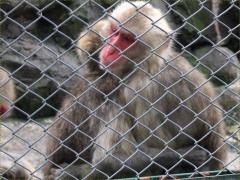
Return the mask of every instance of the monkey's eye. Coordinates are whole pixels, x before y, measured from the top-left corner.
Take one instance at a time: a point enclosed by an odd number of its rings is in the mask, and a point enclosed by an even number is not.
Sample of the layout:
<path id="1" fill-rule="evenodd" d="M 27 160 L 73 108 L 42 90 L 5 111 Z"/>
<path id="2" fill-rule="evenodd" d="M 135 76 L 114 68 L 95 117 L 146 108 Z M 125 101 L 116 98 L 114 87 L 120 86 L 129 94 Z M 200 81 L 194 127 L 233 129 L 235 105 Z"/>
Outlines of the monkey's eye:
<path id="1" fill-rule="evenodd" d="M 132 35 L 128 34 L 122 34 L 122 37 L 124 40 L 133 42 L 134 41 L 134 37 Z"/>
<path id="2" fill-rule="evenodd" d="M 111 33 L 114 37 L 115 36 L 119 35 L 119 29 L 117 27 L 113 26 L 112 26 L 110 31 L 110 35 Z"/>
<path id="3" fill-rule="evenodd" d="M 122 37 L 126 40 L 130 40 L 130 36 L 126 34 L 123 34 Z"/>
<path id="4" fill-rule="evenodd" d="M 118 29 L 115 27 L 113 27 L 112 30 L 113 33 L 117 31 Z"/>
<path id="5" fill-rule="evenodd" d="M 110 27 L 111 33 L 113 33 L 117 31 L 118 29 L 119 28 L 115 25 L 111 25 Z"/>

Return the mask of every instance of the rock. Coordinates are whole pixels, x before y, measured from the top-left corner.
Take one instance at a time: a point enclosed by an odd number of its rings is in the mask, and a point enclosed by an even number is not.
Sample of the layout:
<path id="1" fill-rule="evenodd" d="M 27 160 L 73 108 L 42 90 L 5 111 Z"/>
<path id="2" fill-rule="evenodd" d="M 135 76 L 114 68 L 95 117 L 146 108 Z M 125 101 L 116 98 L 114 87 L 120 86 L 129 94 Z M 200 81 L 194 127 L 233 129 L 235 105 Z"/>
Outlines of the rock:
<path id="1" fill-rule="evenodd" d="M 198 44 L 209 43 L 209 41 L 205 39 L 210 39 L 211 41 L 216 42 L 216 33 L 214 29 L 213 23 L 213 19 L 214 17 L 212 13 L 205 9 L 211 9 L 210 7 L 211 3 L 210 1 L 206 1 L 202 3 L 199 3 L 199 1 L 186 0 L 182 1 L 172 0 L 174 1 L 164 1 L 171 5 L 171 10 L 168 14 L 172 15 L 172 20 L 176 27 L 174 28 L 179 30 L 175 33 L 177 37 L 177 38 L 180 43 L 176 42 L 175 43 L 180 46 L 180 48 L 184 47 L 188 45 L 190 49 Z M 199 38 L 199 31 L 201 31 L 201 35 L 202 35 L 207 38 Z"/>
<path id="2" fill-rule="evenodd" d="M 228 132 L 228 134 L 225 139 L 227 139 L 227 154 L 226 161 L 227 159 L 226 167 L 228 170 L 238 172 L 240 171 L 240 162 L 239 153 L 240 143 L 239 139 L 240 135 L 239 130 L 239 126 L 237 127 L 235 127 L 234 132 Z M 236 137 L 236 134 L 238 134 L 238 137 Z M 228 179 L 230 178 L 225 178 Z"/>
<path id="3" fill-rule="evenodd" d="M 15 109 L 15 114 L 24 118 L 33 118 L 54 115 L 58 108 L 62 100 L 64 95 L 73 83 L 72 81 L 75 77 L 74 73 L 79 63 L 78 59 L 74 53 L 74 49 L 67 51 L 53 44 L 43 44 L 32 38 L 24 36 L 11 45 L 11 48 L 7 48 L 5 43 L 0 44 L 0 51 L 4 53 L 0 57 L 0 62 L 2 66 L 12 72 L 12 76 L 17 88 L 17 97 Z"/>
<path id="4" fill-rule="evenodd" d="M 101 0 L 102 1 L 97 0 L 96 2 L 91 1 L 79 0 L 74 2 L 72 6 L 74 9 L 78 9 L 77 10 L 74 14 L 78 16 L 80 18 L 84 20 L 85 18 L 86 22 L 91 22 L 95 21 L 99 18 L 104 14 L 104 8 L 105 8 L 114 3 L 117 0 L 110 1 L 112 2 Z"/>
<path id="5" fill-rule="evenodd" d="M 236 56 L 232 51 L 225 47 L 221 47 L 213 48 L 209 46 L 206 46 L 199 48 L 192 53 L 198 58 L 197 62 L 201 63 L 203 68 L 208 71 L 208 72 L 210 76 L 214 75 L 218 78 L 213 77 L 216 84 L 223 84 L 232 82 L 232 81 L 238 77 L 240 70 L 240 65 Z"/>
<path id="6" fill-rule="evenodd" d="M 0 152 L 0 172 L 1 176 L 3 173 L 3 177 L 7 179 L 30 179 L 35 180 L 36 178 L 30 176 L 32 175 L 29 175 L 35 171 L 35 170 L 33 166 L 23 157 L 20 157 L 23 155 L 21 154 L 9 152 Z M 17 163 L 14 162 L 17 161 Z M 19 159 L 21 160 L 18 160 Z"/>
<path id="7" fill-rule="evenodd" d="M 227 1 L 215 0 L 219 6 L 217 10 L 212 6 L 213 0 L 204 2 L 188 0 L 181 1 L 177 0 L 170 1 L 162 1 L 167 3 L 170 8 L 168 14 L 170 14 L 172 18 L 171 22 L 175 24 L 174 29 L 178 29 L 175 34 L 177 36 L 177 40 L 174 45 L 180 50 L 187 46 L 187 50 L 192 50 L 198 48 L 199 44 L 203 45 L 210 45 L 218 43 L 218 45 L 226 46 L 235 52 L 238 52 L 240 47 L 239 38 L 240 34 L 239 27 L 239 14 L 240 0 L 232 1 Z M 218 34 L 216 29 L 216 25 L 217 25 L 220 32 Z M 217 37 L 220 33 L 221 38 L 220 42 Z M 240 57 L 240 53 L 237 53 L 236 56 Z"/>
<path id="8" fill-rule="evenodd" d="M 240 0 L 232 2 L 230 1 L 219 1 L 220 5 L 220 8 L 218 21 L 221 37 L 222 38 L 221 43 L 228 47 L 235 52 L 237 52 L 239 51 L 240 47 L 239 39 L 240 35 L 239 25 L 240 21 L 239 14 L 240 13 L 239 9 L 240 5 Z M 237 54 L 238 58 L 240 58 L 240 54 L 238 53 Z M 215 0 L 217 1 L 219 0 Z"/>
<path id="9" fill-rule="evenodd" d="M 21 6 L 23 4 L 30 4 L 39 8 L 40 8 L 47 5 L 48 4 L 52 2 L 51 0 L 29 0 L 25 1 L 19 0 L 1 0 L 1 3 L 0 1 L 1 8 L 6 9 L 8 7 L 14 7 Z"/>
<path id="10" fill-rule="evenodd" d="M 1 36 L 7 41 L 17 38 L 27 31 L 29 33 L 34 37 L 43 40 L 50 42 L 54 41 L 63 47 L 68 48 L 72 45 L 72 43 L 78 36 L 83 27 L 87 26 L 88 20 L 87 14 L 84 13 L 86 6 L 82 8 L 79 8 L 79 3 L 75 7 L 72 0 L 55 1 L 43 0 L 44 1 L 35 0 L 21 1 L 17 0 L 5 0 L 0 2 L 0 4 L 2 11 L 0 12 L 1 30 Z M 79 11 L 83 12 L 81 17 L 76 16 Z M 79 9 L 74 12 L 70 10 L 77 9 L 78 7 Z M 38 8 L 43 10 L 38 10 Z M 54 32 L 57 30 L 59 32 Z"/>
<path id="11" fill-rule="evenodd" d="M 227 124 L 232 125 L 240 122 L 240 81 L 238 80 L 230 86 L 226 88 L 222 87 L 218 88 L 218 93 L 220 94 L 219 101 L 221 105 L 226 112 L 226 114 L 229 116 L 226 116 L 226 120 Z"/>
<path id="12" fill-rule="evenodd" d="M 46 141 L 48 136 L 46 130 L 50 125 L 52 119 L 43 119 L 39 120 L 38 119 L 39 123 L 31 122 L 23 122 L 18 119 L 6 120 L 8 121 L 1 122 L 0 127 L 1 137 L 0 142 L 1 146 L 0 159 L 0 165 L 4 164 L 2 168 L 10 168 L 12 173 L 16 172 L 19 168 L 23 168 L 26 170 L 26 174 L 32 173 L 33 176 L 38 180 L 42 178 L 42 166 L 45 161 Z M 13 161 L 17 159 L 17 163 Z M 0 171 L 2 170 L 0 167 Z"/>
<path id="13" fill-rule="evenodd" d="M 36 27 L 37 23 L 34 23 L 38 17 L 39 15 L 38 16 L 39 11 L 36 9 L 38 8 L 40 9 L 45 6 L 51 2 L 50 0 L 40 0 L 42 1 L 36 0 L 30 0 L 26 1 L 16 0 L 3 0 L 0 2 L 1 12 L 2 13 L 1 20 L 1 27 L 2 25 L 1 32 L 1 36 L 3 36 L 6 38 L 16 38 L 24 32 L 23 26 L 28 28 L 26 29 L 30 32 L 34 31 Z"/>

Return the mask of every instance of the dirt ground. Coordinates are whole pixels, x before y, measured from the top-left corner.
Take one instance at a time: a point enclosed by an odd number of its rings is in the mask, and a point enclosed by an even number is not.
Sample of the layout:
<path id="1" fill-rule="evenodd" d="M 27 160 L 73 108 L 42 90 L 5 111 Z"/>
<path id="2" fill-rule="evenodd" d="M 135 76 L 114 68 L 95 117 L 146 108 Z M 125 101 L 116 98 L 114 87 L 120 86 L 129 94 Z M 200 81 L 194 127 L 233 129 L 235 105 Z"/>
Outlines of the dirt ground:
<path id="1" fill-rule="evenodd" d="M 1 151 L 6 152 L 12 152 L 18 154 L 20 159 L 24 157 L 29 162 L 34 165 L 35 171 L 34 175 L 40 179 L 42 178 L 41 168 L 44 163 L 45 159 L 44 155 L 45 153 L 46 136 L 47 136 L 45 129 L 50 125 L 51 121 L 50 118 L 46 120 L 40 122 L 42 123 L 33 122 L 33 121 L 29 122 L 25 122 L 17 121 L 12 120 L 7 122 L 1 122 L 0 126 L 1 130 L 1 140 L 0 138 L 1 146 Z M 229 163 L 228 169 L 235 170 L 240 170 L 240 155 L 236 153 L 240 148 L 240 142 L 233 137 L 229 137 L 228 141 L 227 141 L 229 145 L 228 154 L 227 158 Z"/>

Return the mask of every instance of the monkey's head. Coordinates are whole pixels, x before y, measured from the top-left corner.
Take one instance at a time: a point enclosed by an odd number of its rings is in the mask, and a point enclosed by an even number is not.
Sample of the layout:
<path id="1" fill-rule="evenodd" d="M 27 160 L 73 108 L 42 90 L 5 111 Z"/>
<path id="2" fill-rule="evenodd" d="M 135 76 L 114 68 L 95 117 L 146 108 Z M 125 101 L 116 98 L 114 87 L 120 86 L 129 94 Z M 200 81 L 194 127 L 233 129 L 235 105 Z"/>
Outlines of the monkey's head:
<path id="1" fill-rule="evenodd" d="M 170 41 L 167 35 L 171 32 L 171 28 L 169 26 L 160 10 L 156 9 L 146 2 L 142 1 L 136 1 L 134 2 L 124 2 L 117 6 L 109 16 L 108 21 L 103 27 L 103 31 L 104 35 L 107 39 L 100 53 L 100 63 L 105 67 L 117 75 L 121 75 L 123 70 L 129 69 L 133 69 L 137 65 L 145 61 L 148 57 L 153 55 L 153 53 L 160 54 L 164 50 L 166 50 L 169 46 Z"/>

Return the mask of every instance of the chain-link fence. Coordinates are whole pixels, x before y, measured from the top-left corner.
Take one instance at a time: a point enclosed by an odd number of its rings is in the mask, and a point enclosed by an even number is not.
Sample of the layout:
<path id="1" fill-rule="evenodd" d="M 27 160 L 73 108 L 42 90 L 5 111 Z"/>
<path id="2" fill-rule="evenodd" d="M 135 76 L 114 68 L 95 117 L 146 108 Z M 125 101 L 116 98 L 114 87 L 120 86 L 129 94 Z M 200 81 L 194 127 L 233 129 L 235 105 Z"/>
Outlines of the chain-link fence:
<path id="1" fill-rule="evenodd" d="M 97 179 L 132 178 L 159 179 L 210 177 L 238 179 L 240 174 L 240 34 L 240 2 L 236 0 L 154 0 L 137 2 L 133 1 L 97 0 L 1 0 L 0 4 L 0 101 L 1 124 L 0 137 L 0 179 Z"/>

